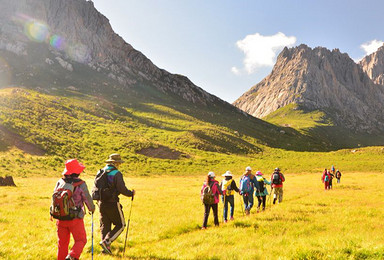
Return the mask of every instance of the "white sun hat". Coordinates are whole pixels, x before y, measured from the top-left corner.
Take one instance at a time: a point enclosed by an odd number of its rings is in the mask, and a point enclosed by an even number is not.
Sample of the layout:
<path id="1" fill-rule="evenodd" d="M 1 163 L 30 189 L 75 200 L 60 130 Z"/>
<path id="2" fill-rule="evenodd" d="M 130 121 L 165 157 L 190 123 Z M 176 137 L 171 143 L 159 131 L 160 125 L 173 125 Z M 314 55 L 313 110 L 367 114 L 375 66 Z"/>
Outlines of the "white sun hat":
<path id="1" fill-rule="evenodd" d="M 211 171 L 211 172 L 208 173 L 208 176 L 212 178 L 213 178 L 215 177 L 215 173 Z"/>
<path id="2" fill-rule="evenodd" d="M 245 170 L 247 171 L 251 171 L 252 170 L 250 166 L 247 166 Z"/>
<path id="3" fill-rule="evenodd" d="M 233 177 L 232 173 L 229 171 L 226 172 L 226 173 L 221 176 L 227 177 L 228 176 Z"/>

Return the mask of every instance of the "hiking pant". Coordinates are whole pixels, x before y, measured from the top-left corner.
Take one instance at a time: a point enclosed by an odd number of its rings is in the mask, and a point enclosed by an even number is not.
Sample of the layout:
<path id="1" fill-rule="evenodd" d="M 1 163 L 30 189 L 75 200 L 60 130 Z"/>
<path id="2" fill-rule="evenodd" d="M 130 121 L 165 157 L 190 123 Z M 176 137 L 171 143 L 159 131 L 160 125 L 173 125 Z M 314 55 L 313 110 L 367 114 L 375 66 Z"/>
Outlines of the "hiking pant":
<path id="1" fill-rule="evenodd" d="M 125 227 L 125 222 L 124 215 L 122 209 L 122 205 L 118 202 L 100 202 L 100 225 L 101 235 L 102 241 L 106 241 L 109 245 L 122 233 Z M 111 230 L 112 223 L 115 227 Z"/>
<path id="2" fill-rule="evenodd" d="M 215 226 L 217 226 L 219 225 L 218 212 L 218 205 L 217 203 L 215 204 L 208 205 L 210 204 L 204 204 L 205 210 L 204 214 L 203 227 L 207 227 L 208 218 L 210 213 L 210 211 L 211 207 L 214 215 L 214 222 Z"/>
<path id="3" fill-rule="evenodd" d="M 332 189 L 332 179 L 330 179 L 329 182 L 329 189 Z"/>
<path id="4" fill-rule="evenodd" d="M 248 194 L 243 194 L 244 208 L 245 210 L 250 211 L 253 206 L 254 203 L 253 192 Z"/>
<path id="5" fill-rule="evenodd" d="M 71 256 L 74 258 L 79 258 L 87 241 L 85 229 L 83 219 L 75 219 L 71 220 L 58 220 L 56 224 L 57 225 L 58 245 L 58 249 L 57 260 L 63 260 L 67 257 L 68 253 L 68 248 L 70 241 L 71 233 L 74 239 L 74 244 L 69 254 Z"/>
<path id="6" fill-rule="evenodd" d="M 329 188 L 329 181 L 324 181 L 325 189 L 326 190 L 330 189 Z"/>
<path id="7" fill-rule="evenodd" d="M 224 220 L 227 220 L 228 210 L 228 204 L 230 204 L 230 217 L 233 218 L 234 212 L 234 195 L 230 195 L 228 196 L 223 196 L 224 208 L 223 210 Z"/>
<path id="8" fill-rule="evenodd" d="M 274 199 L 278 199 L 278 202 L 281 203 L 283 199 L 283 187 L 274 187 L 273 192 L 274 190 Z"/>
<path id="9" fill-rule="evenodd" d="M 337 183 L 340 183 L 340 178 L 338 178 L 337 181 Z"/>
<path id="10" fill-rule="evenodd" d="M 264 210 L 265 209 L 266 201 L 266 195 L 262 196 L 257 196 L 258 202 L 258 204 L 257 208 L 259 209 L 262 203 L 263 207 L 262 209 Z"/>

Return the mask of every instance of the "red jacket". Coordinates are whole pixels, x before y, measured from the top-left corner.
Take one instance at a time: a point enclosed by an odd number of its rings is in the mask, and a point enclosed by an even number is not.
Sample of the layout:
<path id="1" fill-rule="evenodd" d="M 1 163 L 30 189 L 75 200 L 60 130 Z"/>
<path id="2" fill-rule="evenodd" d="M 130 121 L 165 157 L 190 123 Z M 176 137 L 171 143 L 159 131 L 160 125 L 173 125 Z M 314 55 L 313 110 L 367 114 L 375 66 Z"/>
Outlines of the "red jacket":
<path id="1" fill-rule="evenodd" d="M 283 183 L 285 180 L 285 178 L 284 176 L 280 171 L 279 174 L 281 180 L 281 184 L 277 185 L 279 184 L 273 184 L 273 175 L 276 173 L 274 172 L 271 177 L 272 188 L 276 188 L 283 187 Z"/>
<path id="2" fill-rule="evenodd" d="M 219 203 L 220 199 L 219 200 L 219 195 L 222 194 L 222 191 L 218 182 L 219 181 L 214 180 L 212 186 L 212 192 L 214 196 L 215 202 L 215 204 Z M 201 196 L 203 195 L 203 191 L 206 186 L 208 186 L 205 181 L 204 183 L 201 190 Z"/>

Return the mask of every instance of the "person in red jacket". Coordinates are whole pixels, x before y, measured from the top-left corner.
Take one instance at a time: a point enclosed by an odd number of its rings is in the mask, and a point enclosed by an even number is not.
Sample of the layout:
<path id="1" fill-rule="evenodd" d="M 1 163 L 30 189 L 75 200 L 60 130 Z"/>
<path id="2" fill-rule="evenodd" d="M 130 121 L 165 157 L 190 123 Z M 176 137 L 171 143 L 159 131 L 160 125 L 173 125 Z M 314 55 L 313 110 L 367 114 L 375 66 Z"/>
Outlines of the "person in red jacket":
<path id="1" fill-rule="evenodd" d="M 214 215 L 214 222 L 215 226 L 219 226 L 218 211 L 219 195 L 223 194 L 219 184 L 218 181 L 215 180 L 215 176 L 214 172 L 209 172 L 203 185 L 201 191 L 201 198 L 203 202 L 205 211 L 204 214 L 204 218 L 203 222 L 202 229 L 206 229 L 210 211 L 211 207 Z M 215 199 L 211 202 L 207 203 L 204 199 L 204 192 L 209 188 L 214 198 Z"/>
<path id="2" fill-rule="evenodd" d="M 277 199 L 279 204 L 280 203 L 281 203 L 283 199 L 283 183 L 285 180 L 285 178 L 283 174 L 281 173 L 279 168 L 275 168 L 274 172 L 271 177 L 271 180 L 274 197 L 273 204 L 277 203 L 276 202 Z"/>
<path id="3" fill-rule="evenodd" d="M 66 160 L 65 169 L 63 172 L 63 178 L 58 181 L 55 187 L 55 191 L 62 187 L 64 183 L 70 183 L 75 186 L 72 197 L 75 205 L 78 210 L 74 219 L 70 220 L 57 220 L 58 250 L 57 260 L 78 260 L 87 241 L 83 218 L 84 218 L 84 204 L 86 205 L 89 211 L 93 213 L 95 210 L 95 206 L 88 190 L 86 183 L 79 178 L 80 173 L 82 173 L 85 167 L 84 165 L 80 163 L 75 159 Z M 68 255 L 68 249 L 71 233 L 75 241 Z"/>
<path id="4" fill-rule="evenodd" d="M 328 190 L 329 188 L 330 175 L 328 170 L 326 169 L 325 169 L 322 176 L 322 181 L 324 184 L 325 190 Z"/>

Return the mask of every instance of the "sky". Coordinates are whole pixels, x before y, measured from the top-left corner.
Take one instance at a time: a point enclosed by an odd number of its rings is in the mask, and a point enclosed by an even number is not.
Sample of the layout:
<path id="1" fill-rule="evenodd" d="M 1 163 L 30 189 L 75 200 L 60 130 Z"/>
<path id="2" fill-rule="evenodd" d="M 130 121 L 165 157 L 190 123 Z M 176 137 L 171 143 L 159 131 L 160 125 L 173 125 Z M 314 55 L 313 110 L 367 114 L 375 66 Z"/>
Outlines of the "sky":
<path id="1" fill-rule="evenodd" d="M 305 44 L 312 48 L 320 46 L 330 49 L 338 48 L 356 61 L 373 52 L 383 45 L 384 37 L 384 1 L 380 0 L 279 0 L 123 0 L 93 0 L 95 7 L 108 18 L 115 32 L 136 49 L 141 52 L 157 66 L 170 72 L 187 76 L 193 83 L 207 91 L 231 103 L 270 73 L 279 53 L 285 46 L 292 47 Z"/>

